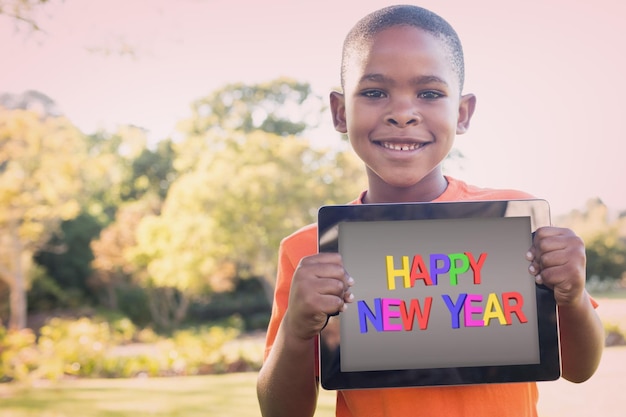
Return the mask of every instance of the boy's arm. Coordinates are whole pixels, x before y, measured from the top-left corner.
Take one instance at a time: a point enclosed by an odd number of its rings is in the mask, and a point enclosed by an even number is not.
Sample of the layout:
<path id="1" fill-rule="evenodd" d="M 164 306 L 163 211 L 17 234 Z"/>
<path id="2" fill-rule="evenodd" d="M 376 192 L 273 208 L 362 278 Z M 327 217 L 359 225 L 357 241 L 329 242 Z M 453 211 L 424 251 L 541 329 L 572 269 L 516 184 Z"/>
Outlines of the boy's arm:
<path id="1" fill-rule="evenodd" d="M 257 383 L 257 392 L 262 416 L 313 416 L 316 407 L 318 392 L 318 386 L 315 373 L 315 349 L 314 340 L 302 340 L 289 334 L 285 329 L 288 325 L 284 322 L 288 319 L 286 315 L 280 326 L 273 346 L 260 371 Z"/>
<path id="2" fill-rule="evenodd" d="M 550 227 L 545 227 L 537 230 L 527 257 L 531 263 L 529 270 L 535 276 L 538 283 L 542 283 L 553 289 L 558 307 L 563 371 L 563 378 L 573 382 L 583 382 L 593 375 L 599 363 L 604 345 L 604 333 L 603 326 L 585 289 L 585 266 L 586 260 L 584 242 L 569 229 Z"/>
<path id="3" fill-rule="evenodd" d="M 604 331 L 603 326 L 591 302 L 589 295 L 585 291 L 579 302 L 574 305 L 560 305 L 558 308 L 561 339 L 561 348 L 563 371 L 563 377 L 572 382 L 584 382 L 593 375 L 599 363 L 604 345 Z"/>
<path id="4" fill-rule="evenodd" d="M 278 329 L 270 351 L 260 371 L 257 383 L 257 394 L 263 417 L 294 416 L 313 416 L 316 407 L 318 391 L 315 362 L 315 340 L 326 322 L 327 315 L 342 310 L 346 302 L 352 302 L 350 287 L 353 282 L 346 274 L 339 254 L 324 253 L 303 258 L 295 272 L 290 286 L 288 306 Z"/>

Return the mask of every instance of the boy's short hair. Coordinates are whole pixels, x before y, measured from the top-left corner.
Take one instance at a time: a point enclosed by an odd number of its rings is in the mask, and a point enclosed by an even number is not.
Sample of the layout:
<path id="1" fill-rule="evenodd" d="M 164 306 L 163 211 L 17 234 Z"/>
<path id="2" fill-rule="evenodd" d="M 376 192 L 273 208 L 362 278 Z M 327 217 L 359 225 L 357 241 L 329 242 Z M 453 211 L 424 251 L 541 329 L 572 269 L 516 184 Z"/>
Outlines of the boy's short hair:
<path id="1" fill-rule="evenodd" d="M 461 42 L 456 32 L 448 22 L 438 15 L 426 9 L 412 5 L 394 5 L 375 11 L 361 19 L 351 30 L 346 37 L 343 46 L 341 68 L 341 86 L 344 87 L 348 61 L 354 53 L 358 53 L 363 44 L 382 31 L 395 26 L 411 26 L 424 30 L 442 41 L 449 49 L 449 54 L 452 68 L 459 78 L 460 90 L 462 92 L 464 81 L 464 60 Z"/>

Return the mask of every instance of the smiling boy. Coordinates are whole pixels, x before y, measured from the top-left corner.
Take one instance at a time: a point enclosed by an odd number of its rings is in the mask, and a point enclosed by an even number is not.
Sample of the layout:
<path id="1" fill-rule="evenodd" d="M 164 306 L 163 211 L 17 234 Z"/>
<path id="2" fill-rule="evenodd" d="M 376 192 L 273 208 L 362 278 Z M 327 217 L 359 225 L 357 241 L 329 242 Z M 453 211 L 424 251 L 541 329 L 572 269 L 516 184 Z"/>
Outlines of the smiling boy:
<path id="1" fill-rule="evenodd" d="M 441 164 L 452 147 L 456 135 L 467 132 L 476 103 L 475 95 L 462 93 L 464 80 L 463 53 L 457 35 L 447 22 L 431 12 L 415 6 L 391 6 L 368 15 L 356 24 L 344 42 L 341 77 L 343 91 L 330 93 L 330 102 L 335 130 L 347 134 L 354 150 L 365 164 L 369 186 L 353 204 L 442 201 L 522 199 L 532 197 L 521 191 L 482 189 L 443 175 Z M 266 343 L 266 359 L 259 375 L 257 390 L 263 416 L 314 416 L 318 394 L 316 340 L 329 314 L 341 311 L 355 299 L 351 288 L 358 288 L 358 282 L 346 274 L 339 254 L 317 253 L 317 225 L 308 225 L 281 242 L 275 300 Z M 602 353 L 603 331 L 592 301 L 585 289 L 585 252 L 583 243 L 571 230 L 550 227 L 539 229 L 528 252 L 529 270 L 538 282 L 553 288 L 559 311 L 563 373 L 564 378 L 578 382 L 588 379 L 595 371 Z M 538 391 L 535 383 L 517 383 L 371 390 L 337 391 L 336 416 L 537 416 Z"/>

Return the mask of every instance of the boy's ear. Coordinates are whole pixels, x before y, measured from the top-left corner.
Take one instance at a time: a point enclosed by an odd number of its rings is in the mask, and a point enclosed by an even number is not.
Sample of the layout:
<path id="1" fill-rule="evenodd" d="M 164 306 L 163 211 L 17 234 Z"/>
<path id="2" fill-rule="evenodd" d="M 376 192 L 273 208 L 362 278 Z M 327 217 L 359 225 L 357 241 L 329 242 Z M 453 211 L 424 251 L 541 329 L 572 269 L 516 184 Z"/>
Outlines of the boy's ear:
<path id="1" fill-rule="evenodd" d="M 456 133 L 461 134 L 465 133 L 469 129 L 470 121 L 475 109 L 476 103 L 476 96 L 473 94 L 466 94 L 461 97 L 459 105 L 459 117 L 458 117 Z"/>
<path id="2" fill-rule="evenodd" d="M 347 133 L 346 113 L 345 108 L 345 96 L 341 93 L 334 91 L 330 93 L 330 103 L 332 118 L 335 129 L 339 132 L 344 134 Z"/>

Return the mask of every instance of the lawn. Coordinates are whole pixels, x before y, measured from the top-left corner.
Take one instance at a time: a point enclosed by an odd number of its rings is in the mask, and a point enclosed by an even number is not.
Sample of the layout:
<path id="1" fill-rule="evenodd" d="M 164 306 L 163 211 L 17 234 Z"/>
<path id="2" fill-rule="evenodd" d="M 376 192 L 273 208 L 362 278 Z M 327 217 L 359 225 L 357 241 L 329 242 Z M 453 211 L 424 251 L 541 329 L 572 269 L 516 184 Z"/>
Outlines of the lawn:
<path id="1" fill-rule="evenodd" d="M 64 381 L 23 390 L 12 386 L 0 387 L 0 416 L 5 417 L 182 417 L 260 417 L 255 391 L 256 373 L 238 373 L 225 375 L 173 378 L 117 379 L 82 380 Z M 316 417 L 330 417 L 334 415 L 334 393 L 323 391 L 320 400 Z"/>
<path id="2" fill-rule="evenodd" d="M 198 417 L 260 417 L 255 394 L 256 373 L 242 373 L 213 376 L 171 378 L 87 380 L 63 381 L 57 384 L 16 391 L 14 386 L 0 385 L 0 416 L 5 417 Z M 626 346 L 606 349 L 601 365 L 596 375 L 585 384 L 573 384 L 563 380 L 540 383 L 539 413 L 541 417 L 585 417 L 599 415 L 606 417 L 624 417 L 623 383 L 626 372 Z M 334 392 L 322 391 L 316 417 L 334 417 Z"/>

